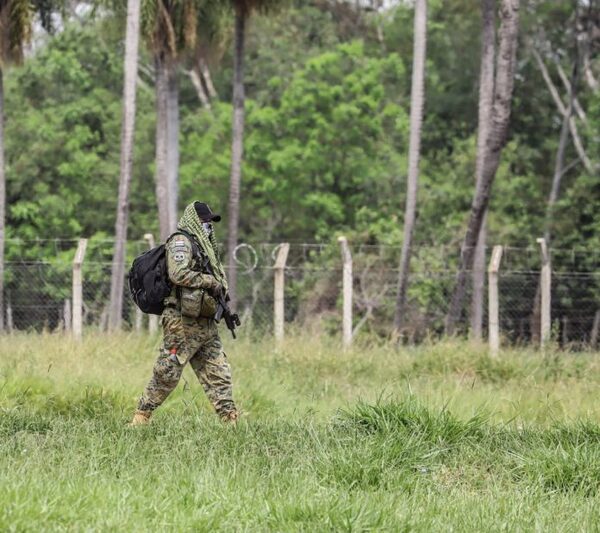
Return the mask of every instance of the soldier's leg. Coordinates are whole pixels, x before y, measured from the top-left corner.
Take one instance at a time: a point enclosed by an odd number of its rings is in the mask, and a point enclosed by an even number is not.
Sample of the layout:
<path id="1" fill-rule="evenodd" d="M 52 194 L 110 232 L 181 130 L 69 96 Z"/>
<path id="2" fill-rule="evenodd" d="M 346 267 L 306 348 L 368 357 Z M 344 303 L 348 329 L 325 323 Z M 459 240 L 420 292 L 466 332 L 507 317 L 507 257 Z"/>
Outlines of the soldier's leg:
<path id="1" fill-rule="evenodd" d="M 208 398 L 221 418 L 228 421 L 236 421 L 238 413 L 233 398 L 231 368 L 225 355 L 215 322 L 211 320 L 205 322 L 201 332 L 202 342 L 198 350 L 190 360 L 190 364 L 203 387 Z"/>
<path id="2" fill-rule="evenodd" d="M 187 359 L 187 351 L 181 317 L 177 311 L 170 309 L 166 309 L 162 317 L 163 332 L 164 336 L 162 345 L 159 351 L 159 356 L 154 365 L 152 376 L 138 404 L 138 412 L 146 413 L 148 418 L 150 413 L 163 403 L 168 396 L 177 386 Z"/>
<path id="3" fill-rule="evenodd" d="M 145 412 L 152 412 L 164 402 L 169 395 L 176 387 L 180 379 L 184 365 L 179 363 L 176 356 L 172 354 L 163 347 L 161 347 L 159 356 L 155 363 L 152 376 L 144 391 L 144 392 L 138 403 L 138 410 Z"/>

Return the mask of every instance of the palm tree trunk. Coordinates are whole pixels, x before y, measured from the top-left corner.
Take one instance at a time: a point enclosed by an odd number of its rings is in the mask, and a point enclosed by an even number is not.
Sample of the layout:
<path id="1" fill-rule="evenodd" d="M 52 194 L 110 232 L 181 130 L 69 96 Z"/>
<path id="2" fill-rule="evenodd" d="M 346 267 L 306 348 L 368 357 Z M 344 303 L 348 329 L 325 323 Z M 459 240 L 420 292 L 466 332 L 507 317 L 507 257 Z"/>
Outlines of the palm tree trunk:
<path id="1" fill-rule="evenodd" d="M 170 234 L 170 214 L 168 163 L 168 82 L 169 74 L 166 60 L 158 53 L 155 57 L 155 103 L 156 107 L 155 158 L 155 191 L 159 220 L 160 239 L 163 243 Z"/>
<path id="2" fill-rule="evenodd" d="M 4 160 L 4 95 L 3 72 L 0 66 L 0 332 L 4 331 L 4 259 L 5 245 L 6 191 L 5 169 Z"/>
<path id="3" fill-rule="evenodd" d="M 179 113 L 178 92 L 179 90 L 177 72 L 177 66 L 175 62 L 171 62 L 169 66 L 168 75 L 167 108 L 167 157 L 168 179 L 169 215 L 169 233 L 174 232 L 176 228 L 178 219 L 178 188 L 179 152 Z"/>
<path id="4" fill-rule="evenodd" d="M 240 190 L 242 167 L 245 111 L 244 76 L 244 64 L 243 60 L 246 17 L 246 12 L 242 6 L 237 5 L 235 15 L 234 71 L 233 100 L 232 154 L 229 201 L 228 246 L 228 260 L 229 292 L 231 300 L 231 306 L 235 309 L 237 301 L 237 276 L 234 252 L 238 242 L 239 215 L 240 203 Z"/>
<path id="5" fill-rule="evenodd" d="M 404 222 L 404 234 L 401 254 L 398 289 L 394 322 L 394 336 L 399 337 L 403 325 L 410 266 L 410 261 L 416 212 L 421 135 L 423 114 L 426 44 L 427 0 L 416 0 L 415 4 L 414 25 L 414 44 L 411 99 L 410 132 L 408 166 L 407 189 Z"/>
<path id="6" fill-rule="evenodd" d="M 457 322 L 462 315 L 468 269 L 472 268 L 475 249 L 485 213 L 488 207 L 491 189 L 500 160 L 502 149 L 506 143 L 510 116 L 518 40 L 519 0 L 502 0 L 500 12 L 501 16 L 499 47 L 496 66 L 496 86 L 489 133 L 486 145 L 486 152 L 482 168 L 482 179 L 477 182 L 470 217 L 462 247 L 461 260 L 454 290 L 446 319 L 446 334 L 454 334 Z"/>
<path id="7" fill-rule="evenodd" d="M 128 0 L 127 9 L 127 23 L 125 43 L 123 106 L 121 141 L 120 174 L 119 192 L 115 228 L 115 245 L 112 264 L 109 321 L 109 329 L 114 330 L 121 326 L 124 287 L 125 247 L 127 235 L 129 196 L 133 159 L 133 146 L 135 126 L 136 89 L 140 17 L 140 0 Z"/>
<path id="8" fill-rule="evenodd" d="M 481 180 L 494 95 L 494 68 L 495 46 L 495 0 L 483 0 L 481 5 L 482 11 L 482 44 L 480 66 L 480 77 L 476 173 L 476 183 Z M 483 308 L 485 281 L 485 252 L 487 236 L 487 208 L 486 210 L 478 238 L 474 261 L 473 274 L 473 289 L 471 307 L 471 336 L 478 341 L 482 338 L 483 320 Z"/>

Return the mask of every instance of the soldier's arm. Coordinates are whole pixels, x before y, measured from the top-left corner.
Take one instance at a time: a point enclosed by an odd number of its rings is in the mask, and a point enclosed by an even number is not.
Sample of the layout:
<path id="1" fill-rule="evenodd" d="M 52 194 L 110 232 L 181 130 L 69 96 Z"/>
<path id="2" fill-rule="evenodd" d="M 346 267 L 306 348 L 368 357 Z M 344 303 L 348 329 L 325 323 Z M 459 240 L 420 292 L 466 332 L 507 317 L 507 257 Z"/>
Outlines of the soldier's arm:
<path id="1" fill-rule="evenodd" d="M 176 285 L 191 288 L 199 288 L 207 290 L 214 288 L 219 283 L 212 275 L 193 270 L 194 260 L 193 256 L 192 245 L 187 237 L 180 235 L 176 235 L 166 244 L 166 250 L 167 264 L 169 279 Z"/>

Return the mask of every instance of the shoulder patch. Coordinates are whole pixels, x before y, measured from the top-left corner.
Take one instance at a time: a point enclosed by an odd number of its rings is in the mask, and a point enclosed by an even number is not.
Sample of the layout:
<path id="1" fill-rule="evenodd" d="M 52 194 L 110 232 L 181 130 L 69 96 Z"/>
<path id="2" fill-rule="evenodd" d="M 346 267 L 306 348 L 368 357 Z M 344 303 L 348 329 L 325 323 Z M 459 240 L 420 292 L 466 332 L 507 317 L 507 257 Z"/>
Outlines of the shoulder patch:
<path id="1" fill-rule="evenodd" d="M 180 251 L 176 251 L 173 256 L 173 259 L 178 263 L 184 262 L 186 253 Z"/>

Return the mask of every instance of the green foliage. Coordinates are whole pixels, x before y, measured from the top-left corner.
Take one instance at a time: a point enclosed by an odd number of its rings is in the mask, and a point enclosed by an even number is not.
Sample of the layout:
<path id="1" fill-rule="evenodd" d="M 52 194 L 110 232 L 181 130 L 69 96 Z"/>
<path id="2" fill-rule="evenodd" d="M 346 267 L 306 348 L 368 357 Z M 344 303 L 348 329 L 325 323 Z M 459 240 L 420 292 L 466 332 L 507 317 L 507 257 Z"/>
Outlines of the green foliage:
<path id="1" fill-rule="evenodd" d="M 241 240 L 328 240 L 343 231 L 355 242 L 396 245 L 400 243 L 405 184 L 413 10 L 404 3 L 385 13 L 369 15 L 342 5 L 292 3 L 289 8 L 250 18 L 247 45 L 247 130 L 242 188 Z M 6 78 L 6 145 L 8 181 L 8 236 L 28 239 L 112 235 L 118 174 L 122 73 L 122 22 L 105 15 L 94 21 L 70 25 L 43 44 L 21 69 L 12 70 Z M 472 0 L 452 3 L 432 2 L 429 7 L 427 79 L 416 244 L 459 245 L 473 194 L 479 58 L 479 10 Z M 489 241 L 528 244 L 543 231 L 545 203 L 549 191 L 560 124 L 540 75 L 525 46 L 521 48 L 510 140 L 504 153 L 492 197 Z M 222 212 L 227 201 L 230 158 L 231 113 L 230 100 L 232 58 L 230 50 L 212 70 L 219 96 L 211 112 L 201 108 L 188 77 L 181 78 L 181 206 L 194 197 L 203 197 Z M 131 198 L 130 236 L 136 238 L 156 227 L 154 191 L 154 100 L 149 57 L 143 54 L 138 103 L 135 162 Z M 600 221 L 594 206 L 598 197 L 597 179 L 575 164 L 566 175 L 552 225 L 553 243 L 560 248 L 596 243 Z M 541 3 L 536 17 L 523 16 L 524 33 L 543 27 L 565 58 L 571 38 L 557 30 L 570 8 Z M 597 144 L 600 107 L 598 96 L 582 88 L 578 96 L 587 113 L 587 124 L 579 126 L 591 160 L 600 160 Z M 209 13 L 223 23 L 208 1 L 197 3 L 201 41 L 207 41 Z M 574 150 L 568 147 L 567 162 L 575 158 Z"/>

